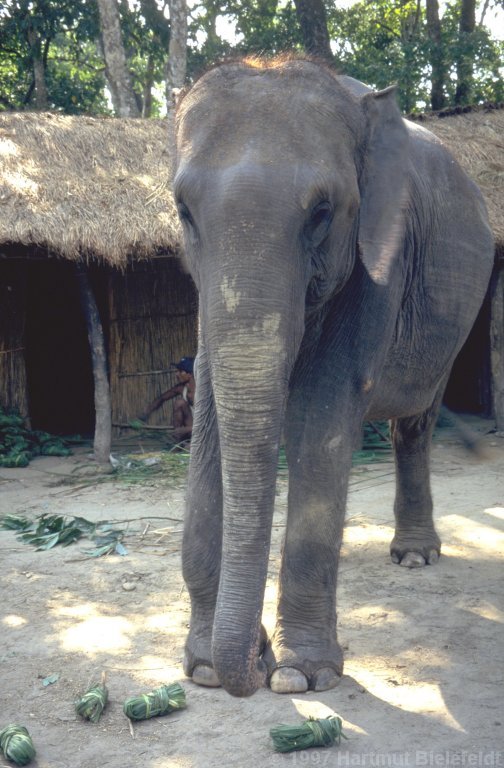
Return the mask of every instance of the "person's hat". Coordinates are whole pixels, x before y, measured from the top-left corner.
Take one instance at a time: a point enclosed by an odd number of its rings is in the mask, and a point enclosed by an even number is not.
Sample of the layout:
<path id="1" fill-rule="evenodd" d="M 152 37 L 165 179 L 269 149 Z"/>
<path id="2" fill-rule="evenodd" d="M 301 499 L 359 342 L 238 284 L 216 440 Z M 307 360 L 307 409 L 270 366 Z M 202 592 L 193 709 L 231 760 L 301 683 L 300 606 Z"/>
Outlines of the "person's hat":
<path id="1" fill-rule="evenodd" d="M 180 370 L 192 375 L 193 371 L 194 357 L 183 357 L 177 362 L 170 365 L 178 370 Z"/>

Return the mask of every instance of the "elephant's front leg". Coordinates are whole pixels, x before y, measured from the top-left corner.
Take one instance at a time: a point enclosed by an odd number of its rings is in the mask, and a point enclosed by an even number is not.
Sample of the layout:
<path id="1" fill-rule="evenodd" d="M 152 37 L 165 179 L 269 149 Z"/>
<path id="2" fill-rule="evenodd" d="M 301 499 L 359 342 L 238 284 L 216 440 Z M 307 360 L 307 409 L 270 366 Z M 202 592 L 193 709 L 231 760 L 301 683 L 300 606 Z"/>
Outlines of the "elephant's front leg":
<path id="1" fill-rule="evenodd" d="M 192 436 L 182 556 L 183 574 L 191 599 L 190 631 L 186 643 L 184 661 L 184 672 L 198 684 L 208 686 L 218 686 L 219 682 L 212 666 L 211 645 L 216 600 L 220 574 L 222 539 L 222 485 L 219 441 L 212 390 L 205 351 L 200 349 L 198 356 L 197 381 L 197 404 Z"/>
<path id="2" fill-rule="evenodd" d="M 266 656 L 270 672 L 270 686 L 275 692 L 287 693 L 329 689 L 337 684 L 342 673 L 343 664 L 342 653 L 337 641 L 336 624 L 336 582 L 351 459 L 351 441 L 336 432 L 324 441 L 323 435 L 305 451 L 296 451 L 289 462 L 289 500 L 288 521 L 281 566 L 276 629 Z"/>

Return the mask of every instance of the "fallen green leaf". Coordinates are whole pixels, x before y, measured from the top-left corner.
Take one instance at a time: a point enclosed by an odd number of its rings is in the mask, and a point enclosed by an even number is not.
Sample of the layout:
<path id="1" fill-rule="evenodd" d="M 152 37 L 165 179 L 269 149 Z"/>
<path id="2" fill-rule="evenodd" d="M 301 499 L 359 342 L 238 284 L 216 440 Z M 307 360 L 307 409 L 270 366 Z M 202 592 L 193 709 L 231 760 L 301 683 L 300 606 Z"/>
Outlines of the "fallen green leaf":
<path id="1" fill-rule="evenodd" d="M 47 687 L 48 686 L 55 683 L 59 680 L 60 675 L 56 673 L 53 674 L 49 676 L 48 676 L 42 680 L 42 685 Z"/>
<path id="2" fill-rule="evenodd" d="M 32 522 L 25 518 L 21 516 L 14 515 L 6 515 L 0 519 L 0 527 L 7 530 L 11 530 L 24 531 L 32 525 Z"/>

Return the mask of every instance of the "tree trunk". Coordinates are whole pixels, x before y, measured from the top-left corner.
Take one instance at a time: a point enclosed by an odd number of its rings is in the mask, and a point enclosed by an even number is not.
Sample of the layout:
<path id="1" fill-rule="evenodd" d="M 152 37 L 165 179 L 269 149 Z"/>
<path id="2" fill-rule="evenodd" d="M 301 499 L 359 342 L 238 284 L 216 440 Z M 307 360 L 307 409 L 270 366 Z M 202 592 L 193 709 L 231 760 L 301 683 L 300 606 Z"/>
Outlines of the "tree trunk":
<path id="1" fill-rule="evenodd" d="M 457 84 L 455 96 L 455 104 L 466 104 L 470 103 L 472 96 L 474 52 L 472 38 L 475 28 L 476 20 L 475 16 L 476 0 L 461 0 L 461 8 L 459 26 L 459 49 L 456 68 L 457 70 Z"/>
<path id="2" fill-rule="evenodd" d="M 170 0 L 169 4 L 170 10 L 170 24 L 171 28 L 166 75 L 166 94 L 168 111 L 172 110 L 175 104 L 178 90 L 182 88 L 185 82 L 187 62 L 187 4 L 186 0 Z"/>
<path id="3" fill-rule="evenodd" d="M 92 362 L 94 385 L 95 419 L 94 448 L 94 457 L 96 462 L 103 467 L 110 467 L 111 437 L 112 422 L 111 415 L 111 401 L 107 367 L 107 358 L 103 330 L 95 298 L 89 280 L 86 266 L 80 263 L 77 267 L 77 277 L 82 309 L 84 314 L 87 327 Z"/>
<path id="4" fill-rule="evenodd" d="M 106 74 L 116 115 L 120 117 L 136 117 L 140 116 L 127 66 L 126 58 L 122 42 L 119 13 L 117 0 L 98 0 L 102 38 L 103 50 L 106 68 Z"/>
<path id="5" fill-rule="evenodd" d="M 431 79 L 431 108 L 434 110 L 442 109 L 445 105 L 446 101 L 444 91 L 446 72 L 441 34 L 441 23 L 439 15 L 439 5 L 438 0 L 426 0 L 426 7 L 427 29 L 430 47 L 429 55 L 432 72 Z"/>
<path id="6" fill-rule="evenodd" d="M 143 91 L 142 117 L 147 118 L 151 117 L 152 111 L 152 90 L 154 82 L 154 64 L 152 55 L 149 55 L 147 64 L 145 80 Z"/>
<path id="7" fill-rule="evenodd" d="M 334 58 L 331 50 L 327 22 L 325 7 L 322 0 L 295 0 L 296 11 L 302 34 L 304 46 L 307 53 L 333 63 Z"/>
<path id="8" fill-rule="evenodd" d="M 45 74 L 45 66 L 42 54 L 41 42 L 29 21 L 30 25 L 27 31 L 27 35 L 32 61 L 34 79 L 35 109 L 40 110 L 47 110 L 49 107 L 48 95 Z"/>
<path id="9" fill-rule="evenodd" d="M 210 49 L 217 51 L 219 47 L 220 39 L 217 33 L 216 24 L 221 7 L 219 2 L 215 3 L 207 3 L 207 12 L 205 26 L 205 30 L 207 34 L 207 38 Z"/>

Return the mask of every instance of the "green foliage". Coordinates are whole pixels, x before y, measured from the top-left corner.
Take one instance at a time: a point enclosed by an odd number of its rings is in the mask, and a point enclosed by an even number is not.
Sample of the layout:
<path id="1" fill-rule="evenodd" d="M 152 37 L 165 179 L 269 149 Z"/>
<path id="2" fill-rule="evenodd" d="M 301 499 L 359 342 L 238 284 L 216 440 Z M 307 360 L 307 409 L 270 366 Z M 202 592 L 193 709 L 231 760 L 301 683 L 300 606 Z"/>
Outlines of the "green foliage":
<path id="1" fill-rule="evenodd" d="M 42 514 L 32 521 L 18 515 L 7 515 L 0 519 L 0 528 L 17 531 L 19 540 L 33 546 L 38 550 L 49 550 L 58 545 L 66 547 L 85 537 L 90 539 L 95 546 L 94 550 L 86 550 L 85 554 L 90 557 L 97 557 L 114 553 L 121 555 L 126 555 L 127 551 L 121 542 L 124 537 L 124 531 L 115 528 L 106 521 L 95 523 L 81 517 L 70 517 L 58 515 Z"/>
<path id="2" fill-rule="evenodd" d="M 108 690 L 106 685 L 97 683 L 89 689 L 86 692 L 80 699 L 75 702 L 75 707 L 76 711 L 82 718 L 94 723 L 98 722 L 106 706 L 108 699 Z"/>
<path id="3" fill-rule="evenodd" d="M 224 4 L 216 0 L 208 0 L 193 6 L 188 22 L 187 72 L 189 80 L 193 80 L 211 64 L 232 54 L 232 47 L 229 43 L 221 39 L 217 33 L 216 26 L 218 16 L 222 14 Z"/>
<path id="4" fill-rule="evenodd" d="M 389 461 L 391 456 L 391 445 L 389 427 L 388 422 L 365 422 L 363 429 L 362 449 L 353 452 L 352 457 L 352 462 L 353 466 L 365 465 L 380 462 Z"/>
<path id="5" fill-rule="evenodd" d="M 6 9 L 5 15 L 0 16 L 0 38 L 1 42 L 0 53 L 0 110 L 22 108 L 26 103 L 30 89 L 32 78 L 31 64 L 29 54 L 22 35 L 22 26 L 14 20 Z"/>
<path id="6" fill-rule="evenodd" d="M 46 432 L 38 430 L 30 430 L 25 427 L 24 421 L 16 410 L 4 410 L 0 405 L 0 467 L 26 467 L 32 458 L 41 455 L 64 456 L 71 455 L 71 450 L 61 438 L 55 437 Z"/>
<path id="7" fill-rule="evenodd" d="M 37 550 L 46 550 L 51 549 L 58 544 L 66 547 L 76 541 L 83 535 L 83 531 L 81 527 L 68 520 L 63 516 L 47 515 L 42 515 L 35 526 L 34 530 L 26 530 L 21 533 L 19 539 L 36 547 Z"/>
<path id="8" fill-rule="evenodd" d="M 428 35 L 425 7 L 415 0 L 361 0 L 346 8 L 327 0 L 326 5 L 329 32 L 336 61 L 342 71 L 378 89 L 397 82 L 400 107 L 406 112 L 430 107 L 430 79 L 433 44 Z M 301 33 L 293 0 L 262 0 L 256 3 L 246 3 L 241 0 L 204 0 L 193 10 L 190 28 L 188 73 L 190 77 L 222 56 L 263 53 L 274 54 L 287 50 L 303 50 Z M 461 0 L 454 0 L 446 7 L 441 24 L 441 42 L 447 77 L 444 90 L 447 103 L 454 103 L 457 82 L 456 63 L 462 53 L 474 63 L 474 77 L 471 97 L 474 102 L 503 100 L 504 83 L 501 63 L 504 55 L 503 43 L 492 38 L 487 28 L 479 25 L 473 35 L 461 37 L 459 30 Z M 219 16 L 227 17 L 236 26 L 236 40 L 233 45 L 220 39 L 216 31 Z"/>
<path id="9" fill-rule="evenodd" d="M 337 61 L 344 72 L 378 89 L 397 82 L 401 108 L 406 112 L 429 107 L 431 59 L 433 44 L 428 35 L 424 6 L 408 0 L 397 2 L 390 0 L 362 0 L 344 10 L 329 3 L 328 12 L 328 23 Z M 492 39 L 487 28 L 478 25 L 473 34 L 461 37 L 459 30 L 460 0 L 456 0 L 447 6 L 441 22 L 441 33 L 443 56 L 447 69 L 447 79 L 445 83 L 445 94 L 448 103 L 454 104 L 457 81 L 456 63 L 462 53 L 473 62 L 475 72 L 472 99 L 473 103 L 502 100 L 504 83 L 501 69 L 504 52 L 503 43 Z"/>
<path id="10" fill-rule="evenodd" d="M 399 83 L 399 100 L 403 111 L 411 111 L 418 101 L 426 101 L 428 96 L 427 83 L 423 78 L 425 63 L 421 52 L 425 39 L 422 24 L 423 11 L 412 1 L 400 5 L 391 3 L 386 0 L 372 0 L 368 2 L 359 2 L 347 9 L 333 9 L 328 20 L 334 42 L 336 59 L 345 73 L 378 89 L 384 88 L 392 83 Z"/>
<path id="11" fill-rule="evenodd" d="M 163 93 L 166 61 L 170 35 L 169 21 L 163 16 L 162 7 L 167 3 L 157 3 L 153 0 L 142 0 L 135 2 L 120 2 L 119 6 L 124 47 L 135 94 L 139 105 L 145 116 L 159 117 L 162 113 L 162 103 L 155 93 Z M 152 100 L 151 106 L 146 105 L 147 98 Z"/>
<path id="12" fill-rule="evenodd" d="M 260 0 L 254 3 L 247 3 L 242 0 L 228 0 L 224 3 L 217 0 L 204 0 L 192 10 L 189 28 L 188 75 L 190 79 L 215 62 L 227 56 L 235 57 L 250 55 L 275 55 L 287 50 L 302 52 L 302 37 L 296 15 L 294 3 L 290 0 L 283 2 L 279 0 Z M 236 38 L 232 45 L 218 37 L 216 29 L 218 17 L 224 17 L 235 26 Z"/>
<path id="13" fill-rule="evenodd" d="M 282 753 L 307 749 L 313 747 L 325 747 L 341 744 L 341 738 L 348 739 L 342 731 L 342 719 L 336 715 L 332 715 L 326 718 L 316 719 L 311 717 L 300 725 L 279 725 L 272 728 L 270 734 L 276 751 Z"/>
<path id="14" fill-rule="evenodd" d="M 0 731 L 0 749 L 8 760 L 19 766 L 25 766 L 33 759 L 36 753 L 32 740 L 27 729 L 23 726 L 15 724 L 11 724 Z"/>
<path id="15" fill-rule="evenodd" d="M 165 715 L 170 714 L 186 707 L 186 697 L 185 692 L 180 684 L 175 683 L 170 685 L 163 685 L 147 694 L 142 694 L 138 696 L 129 698 L 124 702 L 123 709 L 126 716 L 132 720 L 142 720 Z"/>
<path id="16" fill-rule="evenodd" d="M 137 456 L 124 456 L 119 458 L 114 477 L 119 482 L 128 486 L 139 485 L 146 485 L 156 482 L 165 483 L 171 486 L 175 483 L 185 481 L 189 463 L 189 450 L 178 450 L 176 451 L 164 451 L 150 458 L 141 458 Z"/>
<path id="17" fill-rule="evenodd" d="M 229 11 L 236 19 L 237 31 L 244 37 L 239 47 L 244 53 L 251 54 L 257 53 L 278 54 L 285 50 L 297 50 L 302 51 L 302 38 L 293 2 L 281 3 L 276 0 L 262 0 L 256 3 L 231 2 L 229 4 Z"/>
<path id="18" fill-rule="evenodd" d="M 47 86 L 51 99 L 51 107 L 69 114 L 89 113 L 96 114 L 111 114 L 105 95 L 104 89 L 105 83 L 103 62 L 94 43 L 86 41 L 80 42 L 75 38 L 75 33 L 57 34 L 50 49 L 47 62 L 46 77 Z"/>
<path id="19" fill-rule="evenodd" d="M 2 44 L 0 55 L 0 91 L 2 95 L 0 109 L 21 109 L 32 106 L 34 102 L 34 64 L 38 58 L 44 68 L 48 97 L 47 108 L 71 112 L 88 111 L 103 111 L 105 104 L 103 93 L 104 86 L 103 63 L 97 53 L 95 43 L 98 33 L 98 18 L 95 4 L 79 0 L 36 0 L 32 3 L 25 0 L 10 0 L 4 4 L 5 8 L 0 18 L 0 37 Z"/>
<path id="20" fill-rule="evenodd" d="M 37 60 L 42 63 L 47 91 L 47 108 L 70 113 L 104 114 L 111 112 L 106 90 L 105 69 L 99 42 L 100 33 L 97 3 L 84 0 L 5 0 L 0 15 L 0 110 L 35 108 L 34 66 Z M 336 61 L 342 71 L 379 89 L 398 82 L 400 105 L 405 112 L 430 107 L 431 61 L 440 51 L 429 37 L 424 4 L 413 0 L 360 0 L 345 8 L 331 0 L 326 0 L 328 28 Z M 276 54 L 286 50 L 303 51 L 303 40 L 293 0 L 258 0 L 252 3 L 241 0 L 200 0 L 190 6 L 188 37 L 188 80 L 194 79 L 199 72 L 223 57 L 259 54 Z M 164 113 L 163 98 L 165 71 L 170 35 L 167 0 L 118 0 L 125 51 L 137 100 L 145 116 L 158 116 Z M 446 75 L 443 91 L 447 104 L 454 104 L 461 62 L 466 62 L 469 79 L 464 98 L 473 102 L 499 101 L 504 98 L 503 71 L 504 43 L 493 38 L 488 28 L 477 24 L 474 32 L 462 35 L 459 30 L 462 0 L 451 0 L 443 9 L 441 24 L 442 67 Z M 236 32 L 228 41 L 220 33 L 222 19 L 228 20 Z M 490 0 L 488 14 L 499 1 Z"/>
<path id="21" fill-rule="evenodd" d="M 474 70 L 474 74 L 469 102 L 474 103 L 481 103 L 487 101 L 501 101 L 504 97 L 504 82 L 502 64 L 504 57 L 504 41 L 493 39 L 488 28 L 478 25 L 473 33 L 461 36 L 459 32 L 459 15 L 460 11 L 458 2 L 448 3 L 442 22 L 443 46 L 448 67 L 448 78 L 446 84 L 448 103 L 454 104 L 457 81 L 456 62 L 464 56 L 472 62 Z"/>

